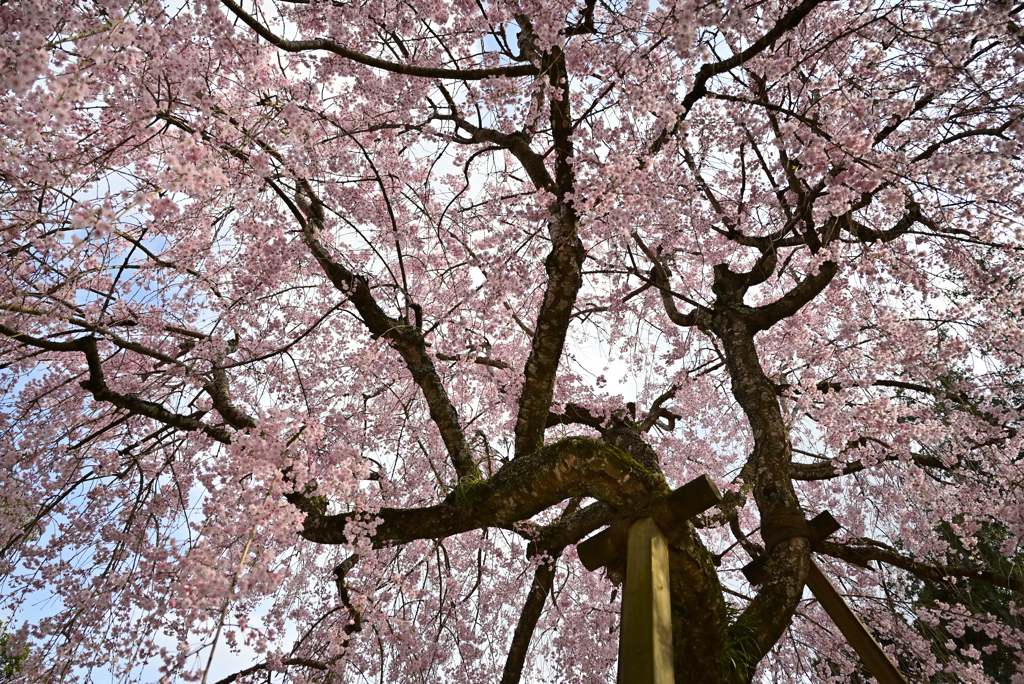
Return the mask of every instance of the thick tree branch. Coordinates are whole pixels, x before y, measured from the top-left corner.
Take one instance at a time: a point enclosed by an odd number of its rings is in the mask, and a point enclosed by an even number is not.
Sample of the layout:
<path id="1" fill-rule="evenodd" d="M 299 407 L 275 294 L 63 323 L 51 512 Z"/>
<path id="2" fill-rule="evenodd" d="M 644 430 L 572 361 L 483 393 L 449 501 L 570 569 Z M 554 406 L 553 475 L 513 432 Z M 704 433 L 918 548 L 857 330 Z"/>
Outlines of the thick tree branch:
<path id="1" fill-rule="evenodd" d="M 903 569 L 928 583 L 946 583 L 952 578 L 977 579 L 1002 588 L 1017 592 L 1024 592 L 1024 577 L 1000 574 L 983 568 L 948 565 L 932 565 L 916 561 L 903 555 L 893 548 L 874 540 L 861 538 L 852 540 L 842 544 L 833 542 L 824 542 L 817 548 L 818 552 L 868 569 L 871 560 Z"/>
<path id="2" fill-rule="evenodd" d="M 670 279 L 671 273 L 657 254 L 647 246 L 635 230 L 632 236 L 641 250 L 654 265 L 650 274 L 653 283 L 659 289 L 665 310 L 670 320 L 678 326 L 687 327 L 695 325 L 696 317 L 694 312 L 683 314 L 679 312 L 675 302 L 675 295 L 671 292 Z"/>
<path id="3" fill-rule="evenodd" d="M 601 430 L 605 421 L 605 417 L 592 415 L 587 408 L 571 403 L 565 405 L 565 410 L 561 414 L 549 412 L 546 427 L 553 427 L 557 425 L 568 424 L 577 424 L 586 425 L 596 429 Z"/>
<path id="4" fill-rule="evenodd" d="M 615 509 L 607 503 L 599 501 L 564 515 L 554 522 L 536 529 L 528 549 L 528 555 L 534 555 L 538 550 L 550 553 L 555 550 L 560 551 L 571 544 L 575 544 L 599 528 L 609 524 L 615 516 Z"/>
<path id="5" fill-rule="evenodd" d="M 350 623 L 344 626 L 343 630 L 347 637 L 362 630 L 362 614 L 360 609 L 356 608 L 352 602 L 347 581 L 347 575 L 359 560 L 359 555 L 354 554 L 335 567 L 333 571 L 340 601 L 350 616 Z"/>
<path id="6" fill-rule="evenodd" d="M 749 310 L 740 303 L 742 288 L 730 290 L 728 281 L 722 281 L 716 267 L 715 288 L 718 298 L 711 322 L 712 329 L 722 342 L 732 383 L 732 392 L 745 413 L 753 433 L 754 447 L 743 473 L 744 480 L 753 485 L 753 493 L 761 517 L 762 535 L 792 519 L 803 520 L 803 515 L 789 473 L 792 456 L 788 426 L 782 415 L 774 386 L 764 373 L 759 361 L 751 327 L 746 315 Z M 774 645 L 788 626 L 801 597 L 810 562 L 810 542 L 806 536 L 794 536 L 780 540 L 770 550 L 769 577 L 730 630 L 735 636 L 750 640 L 751 671 L 741 673 L 746 678 L 753 675 L 753 667 Z"/>
<path id="7" fill-rule="evenodd" d="M 804 481 L 822 481 L 860 472 L 867 467 L 859 460 L 844 464 L 833 459 L 829 459 L 809 464 L 795 463 L 791 465 L 790 475 L 793 480 Z M 919 466 L 947 470 L 948 468 L 939 459 L 919 454 L 912 454 L 912 461 Z M 892 462 L 901 460 L 898 456 L 893 455 L 877 461 L 880 463 Z"/>
<path id="8" fill-rule="evenodd" d="M 749 310 L 748 318 L 754 330 L 766 330 L 780 321 L 795 314 L 806 304 L 815 298 L 831 281 L 838 271 L 838 263 L 828 260 L 819 266 L 818 272 L 807 276 L 783 297 L 772 303 Z M 905 234 L 914 224 L 919 222 L 931 225 L 930 221 L 922 214 L 920 205 L 910 197 L 907 203 L 907 211 L 899 221 L 887 230 L 873 230 L 854 220 L 850 214 L 832 221 L 831 229 L 845 228 L 854 238 L 862 242 L 870 243 L 878 241 L 889 242 Z M 825 244 L 832 239 L 833 235 L 826 235 L 824 240 Z"/>
<path id="9" fill-rule="evenodd" d="M 850 220 L 840 223 L 846 228 L 850 235 L 861 242 L 867 243 L 882 242 L 890 242 L 903 235 L 916 223 L 921 222 L 931 227 L 932 223 L 922 214 L 920 205 L 910 197 L 906 205 L 907 210 L 903 217 L 889 229 L 883 230 L 872 229 L 849 217 Z"/>
<path id="10" fill-rule="evenodd" d="M 501 684 L 518 684 L 533 633 L 553 584 L 556 563 L 565 547 L 570 543 L 574 543 L 610 518 L 610 510 L 606 504 L 600 502 L 579 510 L 580 498 L 571 500 L 557 521 L 540 529 L 528 546 L 527 553 L 531 558 L 541 553 L 548 556 L 536 569 L 532 585 L 518 622 L 508 653 Z"/>
<path id="11" fill-rule="evenodd" d="M 748 310 L 747 319 L 753 331 L 766 330 L 780 321 L 795 314 L 805 305 L 814 299 L 831 281 L 838 271 L 838 264 L 830 260 L 821 264 L 817 273 L 808 275 L 791 290 L 778 300 L 769 304 Z"/>
<path id="12" fill-rule="evenodd" d="M 233 684 L 250 675 L 267 669 L 267 663 L 261 663 L 242 670 L 221 679 L 215 684 Z M 280 661 L 282 665 L 289 666 L 300 666 L 322 671 L 327 671 L 328 665 L 311 659 L 303 658 L 287 658 Z"/>
<path id="13" fill-rule="evenodd" d="M 552 553 L 550 560 L 545 560 L 537 567 L 528 596 L 520 615 L 508 653 L 502 677 L 501 684 L 518 684 L 521 678 L 523 668 L 535 627 L 542 613 L 547 597 L 551 591 L 555 574 L 555 565 L 560 553 Z"/>
<path id="14" fill-rule="evenodd" d="M 911 160 L 912 164 L 930 158 L 938 151 L 949 146 L 951 143 L 968 138 L 981 136 L 1004 137 L 1006 132 L 1014 123 L 1020 117 L 1011 117 L 1000 126 L 993 128 L 985 128 L 961 131 L 942 140 L 934 142 L 926 149 Z"/>
<path id="15" fill-rule="evenodd" d="M 558 49 L 545 57 L 544 65 L 552 87 L 560 91 L 560 99 L 552 101 L 550 114 L 555 155 L 555 200 L 550 208 L 549 232 L 553 247 L 544 263 L 548 281 L 535 325 L 530 354 L 525 365 L 523 386 L 519 401 L 515 431 L 515 453 L 517 458 L 536 452 L 542 445 L 552 399 L 557 371 L 579 289 L 582 285 L 582 265 L 586 254 L 578 233 L 578 218 L 569 198 L 576 185 L 571 161 L 573 154 L 570 94 L 564 56 Z"/>
<path id="16" fill-rule="evenodd" d="M 928 93 L 915 102 L 911 110 L 906 117 L 901 118 L 897 117 L 889 124 L 880 130 L 875 136 L 873 140 L 873 145 L 877 145 L 883 141 L 913 116 L 929 105 L 935 98 L 935 93 Z"/>
<path id="17" fill-rule="evenodd" d="M 106 385 L 96 338 L 89 336 L 65 342 L 57 342 L 34 337 L 0 325 L 0 333 L 27 345 L 54 352 L 79 352 L 85 355 L 89 371 L 89 377 L 78 384 L 92 394 L 95 400 L 111 404 L 130 413 L 147 417 L 169 426 L 185 431 L 199 431 L 219 442 L 226 444 L 231 443 L 231 431 L 205 424 L 194 414 L 188 416 L 171 412 L 158 403 L 113 391 Z"/>
<path id="18" fill-rule="evenodd" d="M 363 65 L 403 75 L 418 77 L 447 79 L 467 81 L 498 77 L 515 77 L 532 76 L 539 73 L 537 67 L 528 64 L 524 65 L 479 69 L 451 69 L 415 66 L 396 63 L 366 55 L 346 48 L 330 40 L 324 39 L 300 40 L 286 40 L 276 35 L 244 10 L 232 0 L 221 0 L 223 4 L 243 22 L 262 38 L 279 49 L 294 53 L 321 50 L 329 52 Z"/>
<path id="19" fill-rule="evenodd" d="M 513 459 L 488 480 L 463 480 L 441 504 L 420 508 L 382 508 L 375 514 L 365 514 L 363 520 L 381 519 L 371 540 L 377 546 L 423 539 L 437 539 L 472 530 L 495 526 L 506 527 L 525 520 L 570 497 L 593 497 L 617 509 L 632 510 L 652 505 L 657 496 L 668 491 L 664 478 L 645 469 L 618 448 L 591 438 L 572 437 L 561 440 L 534 453 Z M 349 521 L 359 516 L 358 512 L 326 516 L 305 497 L 293 494 L 288 499 L 308 513 L 301 536 L 311 541 L 323 544 L 341 544 L 350 541 L 345 529 Z"/>
<path id="20" fill-rule="evenodd" d="M 673 429 L 677 415 L 663 408 L 664 404 L 674 398 L 680 387 L 673 385 L 670 389 L 661 394 L 655 399 L 645 417 L 639 427 L 639 432 L 647 432 L 658 423 L 663 416 L 669 421 L 669 430 Z"/>
<path id="21" fill-rule="evenodd" d="M 711 64 L 704 64 L 698 72 L 691 90 L 684 98 L 682 104 L 687 113 L 696 101 L 707 94 L 707 84 L 713 77 L 727 72 L 745 63 L 771 46 L 785 33 L 797 27 L 804 18 L 824 0 L 804 0 L 800 4 L 786 12 L 769 31 L 742 51 L 725 60 Z"/>
<path id="22" fill-rule="evenodd" d="M 502 370 L 508 370 L 513 369 L 511 365 L 503 361 L 497 359 L 493 359 L 485 356 L 478 356 L 471 359 L 474 363 Z M 467 358 L 462 356 L 443 354 L 439 353 L 435 355 L 438 360 L 448 362 L 456 362 Z"/>
<path id="23" fill-rule="evenodd" d="M 239 430 L 256 427 L 256 421 L 249 415 L 234 404 L 231 398 L 226 371 L 217 364 L 213 372 L 213 380 L 203 387 L 210 396 L 214 407 L 229 425 Z"/>
<path id="24" fill-rule="evenodd" d="M 543 189 L 555 193 L 555 182 L 545 165 L 543 156 L 534 151 L 530 146 L 531 140 L 529 136 L 522 132 L 506 134 L 484 127 L 479 127 L 457 116 L 438 116 L 442 119 L 450 119 L 455 122 L 459 129 L 465 130 L 471 136 L 467 139 L 459 139 L 462 143 L 488 143 L 507 150 L 520 162 L 530 179 L 538 189 Z"/>
<path id="25" fill-rule="evenodd" d="M 374 298 L 365 279 L 353 273 L 333 259 L 318 238 L 325 217 L 323 204 L 307 181 L 297 178 L 296 194 L 292 195 L 271 178 L 265 178 L 266 182 L 291 211 L 302 227 L 305 242 L 332 283 L 353 302 L 364 323 L 374 337 L 383 337 L 389 340 L 402 357 L 414 380 L 423 392 L 433 421 L 437 425 L 459 479 L 479 477 L 479 470 L 474 462 L 457 414 L 426 350 L 426 344 L 421 332 L 407 321 L 389 317 L 380 307 Z M 189 125 L 168 116 L 167 120 L 189 132 L 195 132 Z M 245 159 L 244 154 L 233 148 L 225 147 L 230 155 Z M 273 149 L 263 146 L 266 151 L 276 158 L 281 158 Z"/>
<path id="26" fill-rule="evenodd" d="M 524 369 L 524 381 L 519 400 L 515 433 L 515 457 L 535 452 L 541 446 L 551 404 L 555 378 L 578 292 L 582 284 L 582 268 L 585 252 L 577 230 L 578 217 L 566 197 L 573 192 L 575 180 L 571 162 L 573 154 L 570 95 L 564 56 L 558 48 L 542 55 L 533 52 L 540 60 L 551 85 L 561 96 L 550 101 L 550 116 L 555 165 L 553 178 L 542 157 L 531 149 L 529 136 L 521 132 L 507 134 L 474 125 L 455 115 L 447 116 L 470 135 L 469 142 L 494 144 L 508 150 L 515 156 L 537 188 L 552 193 L 556 198 L 549 208 L 551 215 L 548 225 L 552 248 L 545 262 L 548 280 L 544 296 L 532 334 L 531 350 Z M 532 50 L 533 33 L 527 18 L 521 17 L 520 45 L 525 49 Z"/>
<path id="27" fill-rule="evenodd" d="M 305 181 L 299 181 L 299 196 L 303 198 L 302 206 L 296 206 L 276 184 L 272 184 L 276 191 L 293 209 L 302 226 L 305 243 L 327 276 L 339 291 L 347 296 L 356 308 L 367 328 L 373 336 L 387 339 L 402 358 L 413 379 L 420 388 L 427 402 L 431 418 L 438 428 L 459 479 L 479 477 L 479 471 L 474 461 L 457 413 L 429 355 L 421 331 L 405 320 L 391 318 L 381 309 L 364 278 L 358 276 L 333 259 L 318 237 L 323 220 L 323 208 L 319 199 Z"/>

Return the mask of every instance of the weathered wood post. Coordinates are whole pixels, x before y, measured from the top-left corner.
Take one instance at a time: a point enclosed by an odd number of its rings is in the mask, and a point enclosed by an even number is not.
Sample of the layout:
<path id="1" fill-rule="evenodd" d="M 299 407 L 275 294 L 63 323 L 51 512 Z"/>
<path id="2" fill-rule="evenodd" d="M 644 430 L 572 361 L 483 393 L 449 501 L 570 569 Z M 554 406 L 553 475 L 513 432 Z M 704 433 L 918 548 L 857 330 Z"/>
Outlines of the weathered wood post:
<path id="1" fill-rule="evenodd" d="M 618 681 L 659 684 L 674 684 L 668 554 L 667 539 L 652 517 L 636 520 L 628 530 L 627 569 L 621 608 Z"/>
<path id="2" fill-rule="evenodd" d="M 881 684 L 907 684 L 906 679 L 817 565 L 812 557 L 806 584 L 820 604 L 874 677 Z M 823 512 L 807 523 L 813 550 L 826 538 L 841 528 L 830 513 Z M 762 556 L 743 567 L 743 573 L 752 585 L 761 584 L 766 578 L 767 556 Z"/>
<path id="3" fill-rule="evenodd" d="M 668 546 L 665 534 L 652 516 L 634 520 L 628 529 L 626 549 L 616 542 L 613 526 L 608 528 L 577 546 L 577 552 L 581 561 L 588 570 L 594 571 L 604 566 L 618 567 L 625 552 L 626 574 L 621 607 L 618 684 L 674 684 L 671 608 L 670 604 Z M 655 513 L 663 524 L 679 525 L 721 501 L 721 493 L 706 474 L 669 493 L 663 502 L 666 510 Z"/>

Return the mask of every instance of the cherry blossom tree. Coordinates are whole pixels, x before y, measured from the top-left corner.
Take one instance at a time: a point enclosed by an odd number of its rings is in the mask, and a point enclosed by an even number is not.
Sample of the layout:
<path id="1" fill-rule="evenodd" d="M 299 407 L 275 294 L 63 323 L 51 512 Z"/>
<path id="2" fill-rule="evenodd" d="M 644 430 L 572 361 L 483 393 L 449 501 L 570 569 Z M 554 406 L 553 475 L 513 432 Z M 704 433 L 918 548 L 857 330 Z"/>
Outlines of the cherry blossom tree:
<path id="1" fill-rule="evenodd" d="M 610 682 L 615 673 L 620 572 L 587 573 L 574 546 L 597 529 L 648 513 L 672 488 L 705 473 L 726 493 L 721 505 L 669 533 L 675 670 L 677 682 L 848 681 L 861 665 L 804 587 L 812 552 L 804 521 L 828 509 L 844 529 L 813 552 L 850 604 L 913 681 L 990 681 L 985 658 L 999 650 L 1001 681 L 1024 679 L 1022 599 L 1024 315 L 1023 8 L 996 0 L 801 0 L 727 1 L 505 0 L 11 0 L 0 3 L 0 241 L 1 617 L 28 654 L 19 667 L 28 681 L 390 681 Z M 739 568 L 767 553 L 767 581 L 749 586 Z M 988 587 L 984 602 L 947 598 L 978 585 Z"/>

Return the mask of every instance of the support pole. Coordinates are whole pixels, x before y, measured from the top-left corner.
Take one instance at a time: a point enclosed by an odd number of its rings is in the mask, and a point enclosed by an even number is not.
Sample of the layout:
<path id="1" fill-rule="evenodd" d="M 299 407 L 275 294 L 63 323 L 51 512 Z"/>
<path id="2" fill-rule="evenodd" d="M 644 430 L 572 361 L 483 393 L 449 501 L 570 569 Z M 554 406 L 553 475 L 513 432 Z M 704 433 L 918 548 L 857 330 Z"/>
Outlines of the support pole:
<path id="1" fill-rule="evenodd" d="M 907 684 L 906 679 L 866 628 L 814 561 L 812 556 L 806 585 L 858 655 L 868 670 L 880 684 Z M 840 529 L 839 523 L 827 512 L 823 512 L 807 523 L 812 551 L 826 538 Z M 742 571 L 751 585 L 761 584 L 767 579 L 766 566 L 769 557 L 761 556 L 745 566 Z"/>
<path id="2" fill-rule="evenodd" d="M 665 497 L 660 508 L 650 512 L 662 522 L 666 529 L 683 524 L 693 517 L 720 503 L 723 497 L 714 483 L 707 475 L 702 475 L 673 491 Z M 626 549 L 617 548 L 612 528 L 608 527 L 577 546 L 577 555 L 587 570 L 594 571 L 602 567 L 617 567 L 622 561 L 622 556 Z"/>
<path id="3" fill-rule="evenodd" d="M 578 557 L 590 572 L 606 566 L 618 571 L 625 555 L 626 576 L 621 607 L 618 684 L 674 684 L 669 560 L 667 540 L 655 517 L 671 532 L 694 516 L 721 502 L 722 496 L 712 480 L 705 474 L 668 494 L 645 511 L 646 516 L 631 523 L 626 534 L 621 533 L 628 520 L 622 520 L 576 546 Z"/>
<path id="4" fill-rule="evenodd" d="M 867 668 L 880 684 L 907 684 L 906 680 L 887 655 L 849 606 L 842 598 L 831 582 L 820 570 L 812 558 L 806 582 L 807 586 L 836 625 Z"/>
<path id="5" fill-rule="evenodd" d="M 618 684 L 674 684 L 668 552 L 666 538 L 653 519 L 649 517 L 635 521 L 628 531 L 627 570 L 622 605 L 618 673 Z"/>

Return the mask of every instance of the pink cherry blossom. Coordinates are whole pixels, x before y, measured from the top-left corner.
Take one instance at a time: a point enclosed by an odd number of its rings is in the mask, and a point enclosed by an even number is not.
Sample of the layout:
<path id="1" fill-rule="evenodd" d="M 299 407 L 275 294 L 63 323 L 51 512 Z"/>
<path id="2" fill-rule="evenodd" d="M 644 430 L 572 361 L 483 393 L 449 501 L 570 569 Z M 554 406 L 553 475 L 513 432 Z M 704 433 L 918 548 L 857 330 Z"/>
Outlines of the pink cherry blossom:
<path id="1" fill-rule="evenodd" d="M 575 546 L 598 529 L 649 514 L 668 490 L 707 473 L 726 494 L 721 505 L 669 532 L 677 682 L 848 682 L 865 668 L 804 585 L 812 556 L 911 681 L 1024 681 L 1022 422 L 1024 407 L 1024 164 L 1024 9 L 1000 1 L 602 2 L 591 0 L 312 2 L 19 0 L 0 4 L 0 432 L 0 615 L 26 681 L 402 681 L 609 682 L 615 678 L 622 568 L 588 573 Z M 829 510 L 844 528 L 826 540 L 813 539 L 801 521 Z M 768 556 L 768 581 L 751 587 L 739 570 L 757 557 Z"/>

